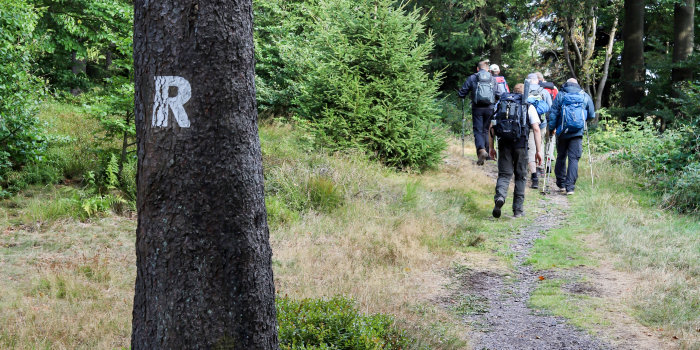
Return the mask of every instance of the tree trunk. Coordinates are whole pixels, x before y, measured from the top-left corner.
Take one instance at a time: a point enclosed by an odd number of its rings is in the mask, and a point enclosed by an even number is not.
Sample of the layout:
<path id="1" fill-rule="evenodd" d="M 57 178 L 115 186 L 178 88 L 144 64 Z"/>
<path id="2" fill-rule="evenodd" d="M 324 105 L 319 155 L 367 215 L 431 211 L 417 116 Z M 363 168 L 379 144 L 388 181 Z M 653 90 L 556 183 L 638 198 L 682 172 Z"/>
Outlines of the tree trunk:
<path id="1" fill-rule="evenodd" d="M 674 36 L 673 59 L 673 64 L 681 63 L 687 59 L 692 53 L 694 44 L 694 22 L 695 0 L 686 0 L 682 3 L 676 3 L 674 10 Z M 688 80 L 692 80 L 693 74 L 693 67 L 674 67 L 672 73 L 672 80 L 674 83 Z"/>
<path id="2" fill-rule="evenodd" d="M 617 28 L 619 21 L 618 15 L 616 15 L 612 26 L 607 47 L 606 47 L 604 64 L 603 69 L 602 75 L 598 85 L 595 101 L 595 109 L 598 110 L 602 107 L 603 93 L 605 89 L 609 73 L 609 68 L 616 36 Z"/>
<path id="3" fill-rule="evenodd" d="M 254 77 L 252 1 L 136 0 L 134 29 L 135 113 L 138 143 L 138 222 L 136 242 L 137 274 L 134 299 L 132 349 L 278 349 L 270 244 L 263 190 L 262 161 L 258 135 Z"/>
<path id="4" fill-rule="evenodd" d="M 622 72 L 623 94 L 622 98 L 624 107 L 631 107 L 639 104 L 644 95 L 644 89 L 645 75 L 643 38 L 644 30 L 644 0 L 625 0 L 624 6 L 625 14 L 625 19 L 623 27 L 623 35 L 624 45 L 622 61 L 623 74 Z"/>

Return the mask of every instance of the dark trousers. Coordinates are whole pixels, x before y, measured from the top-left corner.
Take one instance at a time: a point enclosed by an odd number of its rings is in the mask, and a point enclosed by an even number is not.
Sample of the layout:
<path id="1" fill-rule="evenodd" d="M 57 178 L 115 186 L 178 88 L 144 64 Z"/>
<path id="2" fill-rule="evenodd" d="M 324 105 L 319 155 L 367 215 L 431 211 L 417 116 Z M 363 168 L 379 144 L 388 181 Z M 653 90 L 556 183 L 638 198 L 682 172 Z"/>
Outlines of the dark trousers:
<path id="1" fill-rule="evenodd" d="M 527 148 L 518 148 L 499 142 L 498 167 L 498 177 L 496 187 L 496 194 L 494 200 L 498 198 L 506 198 L 511 178 L 515 173 L 515 184 L 513 206 L 513 213 L 522 212 L 525 194 L 527 171 L 528 159 Z"/>
<path id="2" fill-rule="evenodd" d="M 565 139 L 558 137 L 556 142 L 557 150 L 557 155 L 555 169 L 556 181 L 557 187 L 564 188 L 568 191 L 574 191 L 576 181 L 578 177 L 578 164 L 579 160 L 582 155 L 582 137 L 576 137 Z M 566 161 L 568 157 L 568 166 L 567 168 Z"/>
<path id="3" fill-rule="evenodd" d="M 473 133 L 474 133 L 475 145 L 477 150 L 482 149 L 488 151 L 488 133 L 489 127 L 493 113 L 493 107 L 491 106 L 483 107 L 473 106 L 472 111 Z"/>

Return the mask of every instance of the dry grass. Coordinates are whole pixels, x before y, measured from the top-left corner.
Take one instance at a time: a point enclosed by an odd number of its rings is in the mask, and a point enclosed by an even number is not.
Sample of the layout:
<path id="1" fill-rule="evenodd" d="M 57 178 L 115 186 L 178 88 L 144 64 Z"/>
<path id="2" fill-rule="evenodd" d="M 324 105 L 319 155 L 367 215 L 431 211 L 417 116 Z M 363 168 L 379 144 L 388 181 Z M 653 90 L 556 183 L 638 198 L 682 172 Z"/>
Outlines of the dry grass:
<path id="1" fill-rule="evenodd" d="M 466 223 L 489 211 L 492 184 L 481 171 L 470 171 L 473 156 L 463 161 L 454 147 L 442 170 L 419 175 L 392 172 L 355 154 L 328 156 L 288 149 L 274 150 L 275 158 L 266 157 L 268 178 L 294 183 L 321 174 L 329 179 L 343 195 L 343 203 L 337 208 L 322 212 L 308 208 L 296 219 L 273 226 L 272 241 L 277 292 L 297 298 L 343 296 L 355 299 L 363 312 L 393 314 L 400 325 L 411 330 L 421 342 L 432 348 L 464 348 L 465 328 L 450 311 L 435 306 L 434 300 L 442 293 L 448 281 L 445 272 L 457 261 L 475 266 L 486 264 L 506 266 L 470 243 L 480 244 L 490 234 Z M 35 188 L 0 204 L 0 280 L 4 281 L 0 286 L 0 348 L 110 349 L 128 347 L 135 272 L 134 242 L 135 219 L 115 216 L 83 223 L 51 214 L 52 208 L 41 204 L 55 202 L 62 193 L 51 188 Z M 290 132 L 284 127 L 264 127 L 276 136 Z M 481 240 L 462 239 L 471 235 L 481 236 Z M 485 194 L 485 201 L 470 199 Z"/>

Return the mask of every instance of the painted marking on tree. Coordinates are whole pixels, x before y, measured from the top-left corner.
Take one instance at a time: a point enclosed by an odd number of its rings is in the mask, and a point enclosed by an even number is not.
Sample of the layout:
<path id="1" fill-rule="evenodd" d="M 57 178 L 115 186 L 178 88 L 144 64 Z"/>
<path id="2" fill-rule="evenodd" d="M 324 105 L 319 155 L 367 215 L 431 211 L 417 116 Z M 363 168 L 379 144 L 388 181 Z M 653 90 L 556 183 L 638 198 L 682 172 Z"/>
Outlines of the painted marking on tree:
<path id="1" fill-rule="evenodd" d="M 152 126 L 157 127 L 168 127 L 168 122 L 169 110 L 172 110 L 176 121 L 181 128 L 186 128 L 190 127 L 190 122 L 183 105 L 188 102 L 191 97 L 191 87 L 189 82 L 184 78 L 177 76 L 155 76 L 155 93 L 152 120 Z M 170 87 L 175 87 L 179 90 L 176 95 L 172 97 L 168 96 Z"/>

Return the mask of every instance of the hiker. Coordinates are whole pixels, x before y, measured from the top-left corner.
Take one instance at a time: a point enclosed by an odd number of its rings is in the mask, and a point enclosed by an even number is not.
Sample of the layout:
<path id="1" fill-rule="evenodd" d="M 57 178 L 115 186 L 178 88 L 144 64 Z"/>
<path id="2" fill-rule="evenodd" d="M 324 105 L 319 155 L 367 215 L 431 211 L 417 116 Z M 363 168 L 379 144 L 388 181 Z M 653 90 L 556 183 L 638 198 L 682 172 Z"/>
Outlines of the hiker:
<path id="1" fill-rule="evenodd" d="M 558 89 L 554 83 L 545 81 L 544 78 L 543 74 L 540 72 L 535 72 L 536 75 L 539 81 L 539 85 L 549 92 L 553 100 L 555 99 L 558 93 Z"/>
<path id="2" fill-rule="evenodd" d="M 527 76 L 527 81 L 529 88 L 527 99 L 527 103 L 535 103 L 535 106 L 541 121 L 539 127 L 543 129 L 544 127 L 542 123 L 552 104 L 552 98 L 548 91 L 539 85 L 539 79 L 535 73 L 532 73 Z M 531 129 L 528 138 L 528 169 L 531 176 L 531 188 L 537 189 L 539 181 L 539 174 L 545 175 L 544 174 L 543 170 L 537 166 L 535 155 L 536 150 L 535 145 L 537 143 L 541 144 L 542 142 L 541 138 L 534 134 L 534 130 Z M 540 158 L 544 158 L 543 153 L 539 153 Z M 536 152 L 543 152 L 543 149 L 540 149 Z"/>
<path id="3" fill-rule="evenodd" d="M 581 89 L 576 79 L 571 78 L 563 85 L 554 102 L 549 116 L 548 127 L 551 133 L 557 136 L 557 155 L 555 167 L 556 184 L 560 191 L 569 195 L 573 195 L 578 174 L 578 163 L 583 151 L 582 142 L 587 120 L 595 119 L 595 110 L 593 101 L 589 95 Z M 566 163 L 568 157 L 568 168 Z"/>
<path id="4" fill-rule="evenodd" d="M 478 158 L 477 165 L 483 165 L 485 160 L 489 158 L 488 152 L 486 150 L 488 139 L 487 133 L 489 128 L 490 121 L 494 111 L 494 105 L 497 99 L 496 88 L 496 81 L 488 70 L 490 69 L 487 61 L 480 61 L 477 68 L 477 73 L 469 76 L 458 93 L 459 97 L 464 99 L 467 95 L 471 94 L 472 104 L 472 116 L 474 139 Z"/>
<path id="5" fill-rule="evenodd" d="M 495 115 L 489 131 L 489 152 L 491 157 L 495 159 L 497 155 L 494 146 L 494 139 L 491 135 L 498 137 L 498 178 L 494 197 L 495 205 L 491 215 L 498 219 L 501 215 L 501 208 L 505 202 L 511 178 L 515 174 L 515 184 L 513 204 L 513 213 L 516 218 L 524 215 L 524 199 L 527 176 L 528 134 L 531 128 L 539 141 L 540 131 L 539 126 L 540 120 L 534 105 L 526 104 L 523 100 L 524 84 L 517 84 L 514 88 L 514 93 L 507 93 L 501 96 L 498 110 Z M 536 151 L 535 155 L 537 164 L 542 162 L 540 142 L 535 142 Z"/>
<path id="6" fill-rule="evenodd" d="M 490 67 L 490 71 L 496 81 L 497 86 L 496 91 L 498 95 L 500 95 L 506 93 L 510 93 L 510 91 L 507 83 L 504 77 L 500 75 L 500 67 L 496 64 L 492 64 Z"/>
<path id="7" fill-rule="evenodd" d="M 553 100 L 557 98 L 558 90 L 554 83 L 545 81 L 543 74 L 540 72 L 535 72 L 539 81 L 539 85 L 549 92 Z M 545 136 L 542 141 L 543 145 L 543 149 L 548 153 L 546 155 L 548 159 L 554 159 L 554 147 L 545 147 L 545 143 L 547 145 L 551 142 L 552 144 L 556 144 L 556 136 L 548 132 L 543 133 Z M 547 128 L 547 121 L 543 119 L 539 129 L 546 130 Z M 538 175 L 543 176 L 545 171 L 551 174 L 551 169 L 542 169 Z"/>

